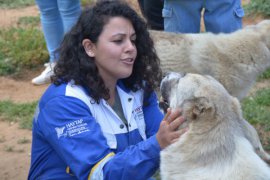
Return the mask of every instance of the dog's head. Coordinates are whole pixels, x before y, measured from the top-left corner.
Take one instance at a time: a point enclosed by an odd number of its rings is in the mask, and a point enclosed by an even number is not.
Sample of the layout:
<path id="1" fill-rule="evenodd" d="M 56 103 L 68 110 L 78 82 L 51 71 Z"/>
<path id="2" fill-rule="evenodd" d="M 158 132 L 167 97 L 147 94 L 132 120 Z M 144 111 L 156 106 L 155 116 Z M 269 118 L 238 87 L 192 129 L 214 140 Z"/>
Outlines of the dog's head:
<path id="1" fill-rule="evenodd" d="M 260 30 L 263 42 L 265 42 L 265 43 L 268 48 L 269 51 L 270 49 L 270 32 L 269 34 L 270 30 L 270 20 L 264 20 L 262 21 L 256 25 L 256 26 L 259 32 Z"/>
<path id="2" fill-rule="evenodd" d="M 270 20 L 264 20 L 255 25 L 250 25 L 246 26 L 246 29 L 251 30 L 255 32 L 260 34 L 262 41 L 262 42 L 266 42 L 265 43 L 269 50 L 270 50 L 270 32 L 269 34 L 270 30 Z"/>
<path id="3" fill-rule="evenodd" d="M 161 100 L 159 105 L 162 110 L 166 113 L 169 106 L 169 101 L 168 101 L 171 94 L 171 90 L 173 90 L 178 83 L 178 80 L 185 74 L 182 74 L 174 72 L 172 72 L 165 74 L 165 75 L 161 82 L 160 88 L 161 96 Z"/>
<path id="4" fill-rule="evenodd" d="M 189 74 L 180 74 L 173 72 L 175 73 L 168 73 L 163 79 L 160 87 L 161 93 L 163 100 L 167 102 L 171 108 L 181 108 L 184 116 L 188 121 L 199 121 L 205 119 L 213 121 L 217 120 L 222 120 L 222 117 L 215 117 L 218 116 L 233 116 L 233 114 L 237 114 L 238 117 L 241 112 L 239 103 L 237 99 L 229 95 L 226 89 L 216 80 L 211 76 L 195 74 L 187 73 Z M 227 111 L 234 112 L 230 114 L 226 114 Z M 231 119 L 231 117 L 225 117 Z"/>

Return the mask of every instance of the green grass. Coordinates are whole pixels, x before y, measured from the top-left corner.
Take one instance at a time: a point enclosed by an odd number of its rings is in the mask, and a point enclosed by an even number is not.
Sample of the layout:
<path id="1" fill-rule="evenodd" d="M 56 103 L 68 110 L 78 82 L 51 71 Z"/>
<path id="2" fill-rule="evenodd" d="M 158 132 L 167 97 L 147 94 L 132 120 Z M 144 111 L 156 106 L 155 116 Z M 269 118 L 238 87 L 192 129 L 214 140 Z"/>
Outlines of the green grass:
<path id="1" fill-rule="evenodd" d="M 14 146 L 9 146 L 5 145 L 4 147 L 4 151 L 9 152 L 14 152 Z"/>
<path id="2" fill-rule="evenodd" d="M 38 16 L 28 16 L 26 17 L 20 17 L 17 24 L 21 27 L 30 28 L 38 27 L 40 24 L 40 17 Z"/>
<path id="3" fill-rule="evenodd" d="M 22 70 L 36 68 L 48 61 L 49 57 L 46 47 L 46 45 L 43 34 L 40 28 L 40 20 L 39 16 L 32 16 L 28 17 L 20 17 L 17 23 L 17 27 L 4 28 L 0 28 L 0 75 L 19 74 Z M 6 1 L 4 2 L 10 2 Z"/>
<path id="4" fill-rule="evenodd" d="M 258 77 L 258 79 L 259 81 L 265 79 L 270 79 L 270 68 L 268 68 L 265 72 Z"/>
<path id="5" fill-rule="evenodd" d="M 4 8 L 8 9 L 15 8 L 20 8 L 32 5 L 36 5 L 35 0 L 0 0 L 0 8 Z M 81 0 L 81 4 L 84 8 L 84 6 L 88 6 L 93 4 L 93 0 Z"/>
<path id="6" fill-rule="evenodd" d="M 266 134 L 269 134 L 270 130 L 270 120 L 269 122 L 270 116 L 270 86 L 269 88 L 260 90 L 256 92 L 255 96 L 245 98 L 241 103 L 244 117 L 247 120 L 253 125 L 257 127 L 262 127 L 258 129 L 257 130 L 263 145 L 266 150 L 270 151 L 270 137 Z"/>
<path id="7" fill-rule="evenodd" d="M 29 6 L 29 5 L 33 5 L 35 4 L 35 0 L 0 0 L 0 8 L 15 8 Z"/>
<path id="8" fill-rule="evenodd" d="M 251 15 L 258 14 L 262 15 L 266 17 L 270 17 L 270 1 L 268 0 L 251 0 L 251 2 L 244 6 L 244 7 L 246 14 L 247 15 Z"/>
<path id="9" fill-rule="evenodd" d="M 0 8 L 10 9 L 15 8 L 20 8 L 32 5 L 36 5 L 35 0 L 0 0 Z M 88 6 L 93 4 L 93 0 L 81 0 L 81 6 Z"/>
<path id="10" fill-rule="evenodd" d="M 17 142 L 17 144 L 26 144 L 31 143 L 31 140 L 25 137 L 20 138 Z"/>
<path id="11" fill-rule="evenodd" d="M 40 65 L 45 63 L 49 58 L 42 32 L 36 28 L 24 28 L 18 27 L 20 28 L 0 29 L 0 75 L 15 74 L 19 72 L 23 69 L 29 69 L 34 68 Z"/>
<path id="12" fill-rule="evenodd" d="M 39 67 L 48 61 L 49 57 L 44 38 L 43 34 L 40 28 L 40 17 L 21 17 L 17 23 L 18 27 L 13 27 L 6 29 L 0 28 L 0 76 L 7 75 L 14 75 L 19 74 L 24 70 L 30 70 L 34 68 Z M 35 0 L 0 0 L 0 8 L 2 7 L 13 8 L 22 7 L 35 4 Z M 94 2 L 91 0 L 82 0 L 81 3 L 82 7 L 91 5 Z"/>
<path id="13" fill-rule="evenodd" d="M 18 122 L 21 128 L 27 129 L 31 129 L 32 127 L 32 121 L 34 114 L 35 109 L 37 104 L 37 102 L 28 103 L 24 103 L 20 104 L 14 103 L 10 101 L 0 101 L 0 115 L 3 120 L 11 122 Z"/>
<path id="14" fill-rule="evenodd" d="M 90 6 L 94 3 L 93 0 L 82 0 L 80 1 L 81 3 L 82 8 L 83 7 Z"/>
<path id="15" fill-rule="evenodd" d="M 270 131 L 270 120 L 269 122 L 270 114 L 270 89 L 261 89 L 263 90 L 259 90 L 254 97 L 249 97 L 245 98 L 242 102 L 242 107 L 245 120 L 246 118 L 250 123 L 254 124 L 256 124 L 258 123 L 264 126 L 266 128 L 264 129 Z"/>

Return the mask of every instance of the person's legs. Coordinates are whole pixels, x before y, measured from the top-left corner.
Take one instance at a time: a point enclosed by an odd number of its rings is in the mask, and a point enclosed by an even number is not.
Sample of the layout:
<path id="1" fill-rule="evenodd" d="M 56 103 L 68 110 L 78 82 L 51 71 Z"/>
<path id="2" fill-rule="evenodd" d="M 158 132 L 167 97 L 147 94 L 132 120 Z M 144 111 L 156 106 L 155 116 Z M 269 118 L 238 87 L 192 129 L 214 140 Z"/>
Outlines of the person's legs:
<path id="1" fill-rule="evenodd" d="M 64 31 L 62 20 L 58 9 L 57 1 L 55 0 L 36 0 L 36 4 L 38 5 L 40 12 L 40 16 L 42 28 L 44 35 L 46 43 L 50 58 L 51 63 L 57 60 L 59 55 L 55 54 L 55 53 L 61 42 L 63 37 Z"/>
<path id="2" fill-rule="evenodd" d="M 41 0 L 35 0 L 40 10 L 42 27 L 46 43 L 50 58 L 50 63 L 45 63 L 45 70 L 38 76 L 32 80 L 32 84 L 39 85 L 44 84 L 50 82 L 50 76 L 53 75 L 53 70 L 55 63 L 59 58 L 59 52 L 57 51 L 62 41 L 65 32 L 69 31 L 69 30 L 76 22 L 81 13 L 80 2 L 79 0 L 45 0 L 47 1 Z"/>
<path id="3" fill-rule="evenodd" d="M 143 6 L 144 6 L 143 9 L 144 12 L 143 12 L 147 20 L 148 24 L 151 29 L 158 30 L 163 30 L 164 28 L 164 26 L 162 14 L 163 4 L 163 0 L 145 0 Z"/>
<path id="4" fill-rule="evenodd" d="M 58 58 L 59 56 L 56 52 L 61 42 L 63 37 L 64 31 L 62 20 L 59 12 L 58 9 L 57 1 L 55 0 L 36 0 L 36 3 L 40 11 L 40 16 L 42 28 L 46 44 L 49 54 L 50 60 L 49 58 L 49 63 L 45 63 L 45 70 L 38 76 L 33 79 L 32 78 L 32 83 L 36 85 L 40 85 L 51 82 L 50 81 L 50 76 L 53 75 L 53 68 L 55 64 L 55 62 Z"/>
<path id="5" fill-rule="evenodd" d="M 205 12 L 204 17 L 205 27 L 206 31 L 211 31 L 209 32 L 217 33 L 221 32 L 228 33 L 232 32 L 238 29 L 242 28 L 242 18 L 244 15 L 244 11 L 241 6 L 241 0 L 220 0 L 218 1 L 206 0 L 205 7 Z"/>
<path id="6" fill-rule="evenodd" d="M 80 0 L 58 0 L 58 6 L 59 10 L 62 20 L 64 29 L 64 33 L 68 32 L 71 28 L 77 21 L 81 13 L 81 11 Z"/>
<path id="7" fill-rule="evenodd" d="M 143 15 L 145 15 L 144 12 L 145 12 L 144 7 L 144 0 L 138 0 L 138 3 L 140 7 L 140 9 Z"/>
<path id="8" fill-rule="evenodd" d="M 196 33 L 200 32 L 200 26 L 201 12 L 203 4 L 203 0 L 165 0 L 164 3 L 164 7 L 162 12 L 164 19 L 164 30 L 170 32 L 192 33 Z"/>

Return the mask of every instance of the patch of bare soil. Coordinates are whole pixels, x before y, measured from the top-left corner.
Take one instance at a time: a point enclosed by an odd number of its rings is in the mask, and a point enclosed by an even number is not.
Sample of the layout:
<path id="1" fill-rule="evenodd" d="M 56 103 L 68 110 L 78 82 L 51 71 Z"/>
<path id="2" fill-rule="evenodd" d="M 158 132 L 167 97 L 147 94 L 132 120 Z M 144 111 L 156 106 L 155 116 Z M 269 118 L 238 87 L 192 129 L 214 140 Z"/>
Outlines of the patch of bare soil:
<path id="1" fill-rule="evenodd" d="M 31 80 L 16 80 L 9 77 L 0 77 L 0 100 L 10 100 L 14 102 L 20 103 L 24 103 L 31 102 L 38 100 L 47 87 L 49 85 L 35 86 L 32 83 L 31 85 Z"/>
<path id="2" fill-rule="evenodd" d="M 23 180 L 27 179 L 30 163 L 31 143 L 32 141 L 31 130 L 21 129 L 19 128 L 18 123 L 10 123 L 2 120 L 0 114 L 0 155 L 1 159 L 0 164 L 0 179 L 7 180 Z M 38 72 L 29 72 L 19 78 L 15 79 L 11 77 L 0 77 L 0 100 L 10 100 L 17 103 L 24 103 L 36 101 L 40 98 L 43 93 L 48 86 L 49 85 L 35 86 L 31 84 L 31 79 L 36 76 Z"/>
<path id="3" fill-rule="evenodd" d="M 0 176 L 2 180 L 23 180 L 27 179 L 28 171 L 30 163 L 31 143 L 31 132 L 30 130 L 20 129 L 19 128 L 17 123 L 10 123 L 4 122 L 0 120 L 0 155 L 1 159 L 0 164 L 0 170 L 1 168 Z"/>
<path id="4" fill-rule="evenodd" d="M 29 130 L 19 129 L 17 123 L 14 124 L 2 121 L 0 116 L 0 155 L 1 159 L 0 164 L 0 179 L 7 180 L 23 180 L 27 179 L 30 162 L 31 136 L 31 131 Z M 26 72 L 22 75 L 16 78 L 12 77 L 0 77 L 0 100 L 10 100 L 14 102 L 21 103 L 37 101 L 48 86 L 49 85 L 37 86 L 31 85 L 31 79 L 41 72 L 41 71 L 37 72 Z M 38 9 L 35 5 L 30 7 L 17 9 L 8 10 L 4 10 L 0 9 L 0 27 L 8 27 L 16 25 L 17 20 L 21 17 L 26 16 L 36 16 L 39 14 Z M 257 82 L 251 92 L 252 94 L 259 89 L 266 87 L 270 88 L 270 81 Z M 255 24 L 263 19 L 260 17 L 253 18 L 244 18 L 243 20 L 244 26 L 248 24 Z M 137 10 L 139 11 L 138 5 L 135 0 L 129 0 L 130 4 Z M 248 2 L 248 0 L 243 1 Z"/>
<path id="5" fill-rule="evenodd" d="M 0 155 L 1 159 L 0 164 L 0 179 L 7 180 L 23 180 L 27 179 L 30 163 L 31 143 L 32 139 L 30 130 L 20 129 L 17 123 L 10 123 L 2 121 L 0 116 Z M 31 79 L 41 72 L 27 72 L 18 79 L 18 78 L 15 79 L 11 77 L 0 77 L 0 100 L 10 100 L 14 102 L 21 103 L 32 102 L 38 100 L 48 85 L 40 86 L 33 86 L 31 83 Z M 17 22 L 20 17 L 29 16 L 37 16 L 39 12 L 36 6 L 31 6 L 25 8 L 7 10 L 9 9 L 0 9 L 0 28 L 6 28 L 12 26 L 16 26 Z"/>
<path id="6" fill-rule="evenodd" d="M 258 90 L 265 89 L 270 87 L 270 80 L 268 79 L 266 80 L 262 80 L 258 82 L 256 82 L 256 83 L 250 91 L 248 95 L 248 96 L 252 96 L 255 95 L 255 94 Z"/>
<path id="7" fill-rule="evenodd" d="M 28 6 L 30 7 L 15 9 L 0 9 L 0 27 L 3 28 L 4 28 L 16 25 L 17 22 L 20 17 L 35 16 L 37 16 L 39 14 L 37 6 Z"/>

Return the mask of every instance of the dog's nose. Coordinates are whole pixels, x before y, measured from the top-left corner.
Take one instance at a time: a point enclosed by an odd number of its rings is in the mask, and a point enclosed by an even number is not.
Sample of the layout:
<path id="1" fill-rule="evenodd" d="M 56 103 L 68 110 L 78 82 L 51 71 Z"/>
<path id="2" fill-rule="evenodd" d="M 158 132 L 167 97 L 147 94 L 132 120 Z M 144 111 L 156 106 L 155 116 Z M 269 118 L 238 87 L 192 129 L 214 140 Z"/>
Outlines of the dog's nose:
<path id="1" fill-rule="evenodd" d="M 181 72 L 179 73 L 181 78 L 185 76 L 187 73 L 185 72 Z"/>

